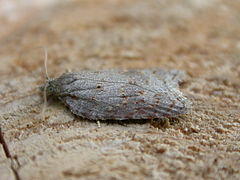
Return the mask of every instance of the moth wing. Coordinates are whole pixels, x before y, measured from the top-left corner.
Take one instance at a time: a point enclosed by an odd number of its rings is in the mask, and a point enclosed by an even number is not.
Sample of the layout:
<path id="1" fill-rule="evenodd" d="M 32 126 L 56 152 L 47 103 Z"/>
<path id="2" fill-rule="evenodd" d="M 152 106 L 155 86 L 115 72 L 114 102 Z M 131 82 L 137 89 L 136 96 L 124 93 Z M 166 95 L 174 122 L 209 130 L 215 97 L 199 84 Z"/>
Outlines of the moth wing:
<path id="1" fill-rule="evenodd" d="M 61 101 L 65 103 L 74 114 L 90 119 L 97 120 L 115 119 L 119 120 L 126 119 L 146 119 L 150 117 L 155 117 L 155 111 L 153 107 L 148 107 L 149 103 L 154 104 L 153 100 L 154 93 L 150 92 L 145 92 L 144 96 L 140 94 L 143 88 L 136 86 L 127 84 L 117 83 L 106 83 L 102 86 L 102 90 L 97 87 L 87 86 L 81 89 L 71 86 L 72 90 L 68 89 L 68 93 L 61 97 L 59 97 Z"/>
<path id="2" fill-rule="evenodd" d="M 176 87 L 178 88 L 180 83 L 182 83 L 186 77 L 186 73 L 184 71 L 178 70 L 172 69 L 174 70 L 157 69 L 146 69 L 141 71 L 145 73 L 145 74 L 149 73 L 147 74 L 154 76 L 158 79 L 167 84 L 171 85 L 172 87 Z"/>
<path id="3" fill-rule="evenodd" d="M 169 105 L 171 105 L 173 100 L 169 98 L 170 86 L 178 86 L 178 72 L 162 70 L 133 70 L 129 71 L 106 71 L 73 73 L 64 75 L 59 78 L 59 84 L 61 84 L 61 92 L 59 97 L 69 108 L 74 114 L 91 119 L 98 119 L 102 120 L 111 119 L 116 119 L 120 120 L 125 119 L 140 119 L 159 118 L 167 114 L 171 115 L 179 112 L 169 109 Z"/>

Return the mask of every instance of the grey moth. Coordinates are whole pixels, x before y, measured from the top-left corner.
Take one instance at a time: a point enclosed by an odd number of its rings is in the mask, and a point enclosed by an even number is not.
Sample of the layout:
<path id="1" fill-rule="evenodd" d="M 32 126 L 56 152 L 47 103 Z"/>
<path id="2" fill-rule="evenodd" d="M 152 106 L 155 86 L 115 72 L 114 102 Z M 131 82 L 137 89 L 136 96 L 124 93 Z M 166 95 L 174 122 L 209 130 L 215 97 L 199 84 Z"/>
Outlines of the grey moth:
<path id="1" fill-rule="evenodd" d="M 156 119 L 175 117 L 179 115 L 186 114 L 190 107 L 191 103 L 183 94 L 179 89 L 179 84 L 182 80 L 184 72 L 177 70 L 151 69 L 145 69 L 143 70 L 126 70 L 128 71 L 116 70 L 86 71 L 66 73 L 55 79 L 48 80 L 46 87 L 46 92 L 48 96 L 55 96 L 61 101 L 70 109 L 72 113 L 78 116 L 92 120 L 117 120 Z"/>

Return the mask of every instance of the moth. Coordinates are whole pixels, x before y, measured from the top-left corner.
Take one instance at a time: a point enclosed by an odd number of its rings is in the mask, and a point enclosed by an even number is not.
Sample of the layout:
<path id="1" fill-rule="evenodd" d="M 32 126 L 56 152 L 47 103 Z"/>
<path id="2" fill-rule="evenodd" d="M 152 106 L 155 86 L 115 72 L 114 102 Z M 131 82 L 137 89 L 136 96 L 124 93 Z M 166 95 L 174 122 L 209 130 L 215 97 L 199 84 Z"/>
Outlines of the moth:
<path id="1" fill-rule="evenodd" d="M 92 120 L 115 120 L 158 119 L 175 117 L 179 115 L 186 114 L 192 103 L 183 94 L 179 89 L 179 83 L 181 83 L 184 75 L 183 71 L 176 70 L 154 69 L 145 69 L 143 70 L 126 70 L 128 71 L 119 70 L 86 71 L 65 73 L 56 79 L 49 79 L 45 86 L 47 96 L 55 96 L 61 101 L 70 109 L 72 113 L 78 116 Z"/>

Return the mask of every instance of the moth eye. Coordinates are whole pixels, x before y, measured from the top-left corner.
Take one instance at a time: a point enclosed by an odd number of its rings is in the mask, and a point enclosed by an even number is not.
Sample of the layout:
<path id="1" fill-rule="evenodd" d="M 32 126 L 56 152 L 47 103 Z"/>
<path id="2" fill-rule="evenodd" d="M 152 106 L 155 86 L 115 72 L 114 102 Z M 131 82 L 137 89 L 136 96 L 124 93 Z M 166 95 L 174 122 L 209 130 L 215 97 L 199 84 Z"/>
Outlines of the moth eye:
<path id="1" fill-rule="evenodd" d="M 51 86 L 49 86 L 48 89 L 51 93 L 52 92 L 54 91 L 54 88 Z"/>

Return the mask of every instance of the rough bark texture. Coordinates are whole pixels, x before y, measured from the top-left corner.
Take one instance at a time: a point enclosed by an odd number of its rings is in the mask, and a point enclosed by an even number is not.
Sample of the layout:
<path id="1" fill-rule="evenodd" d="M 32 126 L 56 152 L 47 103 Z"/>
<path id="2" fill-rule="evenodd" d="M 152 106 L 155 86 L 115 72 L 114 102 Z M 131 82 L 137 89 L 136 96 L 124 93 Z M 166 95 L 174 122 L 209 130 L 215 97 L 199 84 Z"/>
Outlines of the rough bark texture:
<path id="1" fill-rule="evenodd" d="M 19 179 L 23 180 L 38 179 L 186 179 L 240 179 L 240 94 L 240 1 L 202 0 L 175 0 L 171 1 L 159 0 L 130 0 L 117 0 L 91 1 L 70 1 L 51 5 L 35 11 L 31 6 L 31 11 L 21 11 L 29 15 L 28 19 L 19 17 L 18 24 L 5 23 L 0 32 L 0 114 L 1 137 L 0 154 L 0 179 Z M 67 70 L 78 71 L 85 69 L 134 68 L 154 68 L 158 67 L 183 70 L 187 72 L 187 79 L 180 89 L 193 101 L 194 105 L 191 114 L 178 120 L 167 128 L 156 128 L 147 123 L 141 124 L 134 122 L 124 126 L 117 123 L 102 123 L 99 129 L 95 122 L 75 118 L 64 105 L 53 99 L 49 100 L 44 120 L 40 119 L 43 102 L 42 95 L 38 88 L 45 82 L 43 55 L 42 49 L 33 49 L 40 46 L 47 47 L 49 56 L 48 66 L 50 77 L 57 77 Z M 1 18 L 3 25 L 7 18 Z"/>

